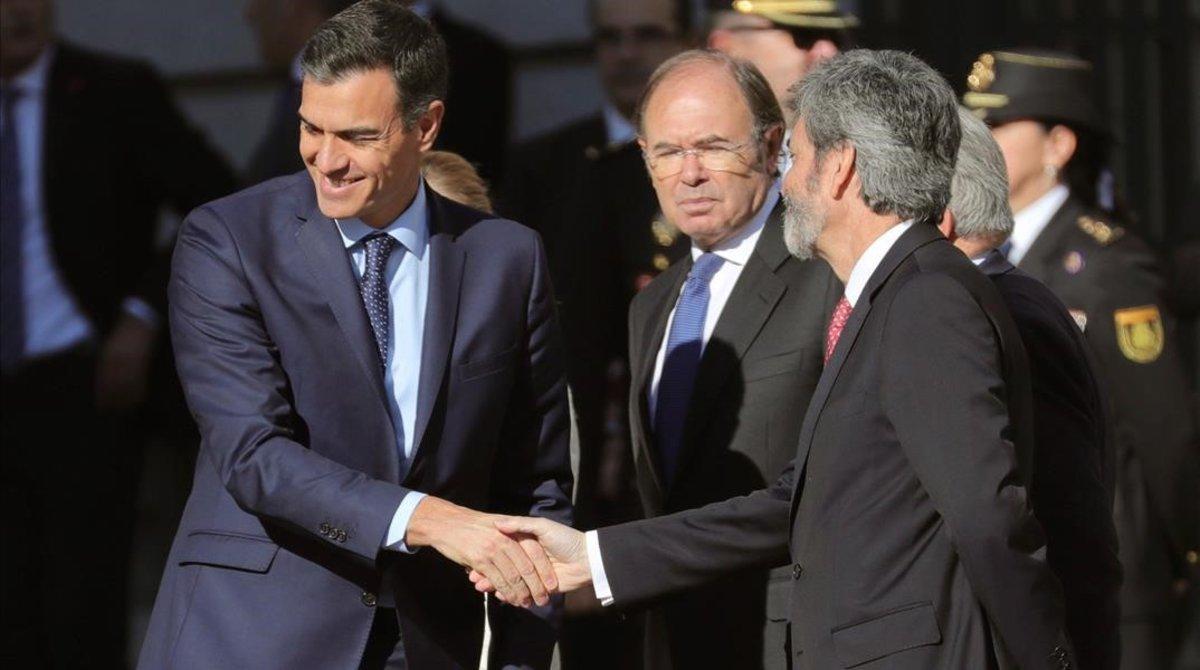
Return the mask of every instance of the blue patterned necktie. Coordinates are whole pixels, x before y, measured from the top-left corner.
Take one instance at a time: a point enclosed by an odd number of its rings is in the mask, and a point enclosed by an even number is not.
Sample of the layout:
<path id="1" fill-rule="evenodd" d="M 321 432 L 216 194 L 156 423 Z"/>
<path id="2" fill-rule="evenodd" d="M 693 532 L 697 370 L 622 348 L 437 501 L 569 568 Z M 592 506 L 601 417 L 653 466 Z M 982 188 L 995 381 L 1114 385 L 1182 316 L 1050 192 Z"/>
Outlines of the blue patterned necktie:
<path id="1" fill-rule="evenodd" d="M 395 239 L 386 233 L 377 233 L 365 238 L 366 262 L 360 286 L 362 297 L 375 338 L 380 358 L 381 368 L 387 366 L 390 337 L 389 287 L 385 272 L 388 259 L 397 243 Z"/>
<path id="2" fill-rule="evenodd" d="M 683 446 L 683 431 L 703 348 L 703 333 L 710 295 L 709 283 L 722 264 L 724 259 L 712 253 L 703 253 L 695 262 L 686 280 L 675 310 L 668 338 L 656 399 L 654 434 L 663 478 L 668 488 L 673 481 Z"/>
<path id="3" fill-rule="evenodd" d="M 25 323 L 21 257 L 23 233 L 23 215 L 20 189 L 21 177 L 14 108 L 19 92 L 10 87 L 0 87 L 0 103 L 3 119 L 0 128 L 0 324 L 0 367 L 7 371 L 16 367 L 22 358 L 25 342 Z"/>

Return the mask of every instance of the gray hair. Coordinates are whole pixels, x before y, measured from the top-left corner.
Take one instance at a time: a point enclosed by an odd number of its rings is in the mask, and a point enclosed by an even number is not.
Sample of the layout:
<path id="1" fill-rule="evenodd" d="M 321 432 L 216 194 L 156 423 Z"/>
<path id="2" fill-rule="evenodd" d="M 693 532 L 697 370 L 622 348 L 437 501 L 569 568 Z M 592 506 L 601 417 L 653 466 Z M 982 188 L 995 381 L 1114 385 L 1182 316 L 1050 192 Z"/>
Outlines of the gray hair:
<path id="1" fill-rule="evenodd" d="M 860 49 L 845 52 L 818 65 L 790 90 L 788 105 L 796 121 L 804 120 L 807 136 L 815 148 L 817 167 L 828 151 L 847 142 L 856 150 L 856 168 L 862 184 L 861 200 L 877 214 L 894 214 L 904 219 L 933 222 L 939 220 L 949 201 L 951 180 L 961 133 L 955 95 L 943 77 L 919 59 L 903 52 Z"/>
<path id="2" fill-rule="evenodd" d="M 326 21 L 309 40 L 301 55 L 301 66 L 305 75 L 325 84 L 336 82 L 351 74 L 383 68 L 391 71 L 396 90 L 400 115 L 405 128 L 411 128 L 435 100 L 445 100 L 448 77 L 447 55 L 444 41 L 429 23 L 408 9 L 398 0 L 361 0 Z"/>
<path id="3" fill-rule="evenodd" d="M 957 234 L 965 238 L 988 241 L 998 245 L 1012 233 L 1013 221 L 1009 198 L 1009 187 L 1005 161 L 1000 149 L 987 126 L 968 109 L 959 107 L 959 118 L 962 129 L 962 141 L 958 152 L 957 163 L 952 183 L 952 195 L 949 207 L 955 218 Z"/>
<path id="4" fill-rule="evenodd" d="M 677 70 L 698 64 L 709 64 L 723 67 L 735 81 L 751 113 L 753 120 L 752 135 L 762 149 L 764 137 L 774 128 L 783 126 L 783 117 L 781 109 L 766 79 L 754 65 L 747 61 L 735 58 L 718 51 L 705 49 L 696 49 L 682 52 L 662 63 L 651 76 L 643 92 L 637 108 L 636 121 L 639 134 L 644 137 L 644 116 L 650 99 L 658 87 Z"/>

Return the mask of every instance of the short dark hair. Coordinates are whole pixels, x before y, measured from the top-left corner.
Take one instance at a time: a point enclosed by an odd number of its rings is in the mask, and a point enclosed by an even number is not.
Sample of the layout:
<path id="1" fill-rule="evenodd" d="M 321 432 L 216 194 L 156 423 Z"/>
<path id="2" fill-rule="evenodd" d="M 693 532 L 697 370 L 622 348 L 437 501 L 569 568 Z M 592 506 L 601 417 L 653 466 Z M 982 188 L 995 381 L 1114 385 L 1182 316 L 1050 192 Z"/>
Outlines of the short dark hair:
<path id="1" fill-rule="evenodd" d="M 693 10 L 691 0 L 669 0 L 673 6 L 675 23 L 680 35 L 685 36 L 689 34 L 693 26 Z M 597 4 L 603 0 L 588 0 L 587 4 L 588 18 L 593 27 L 596 22 L 597 12 Z"/>
<path id="2" fill-rule="evenodd" d="M 445 100 L 448 78 L 448 64 L 444 41 L 428 22 L 408 9 L 398 0 L 361 0 L 328 20 L 318 28 L 303 50 L 301 61 L 303 73 L 321 83 L 332 83 L 352 74 L 382 68 L 391 70 L 396 90 L 401 118 L 406 128 L 411 128 L 434 100 Z"/>

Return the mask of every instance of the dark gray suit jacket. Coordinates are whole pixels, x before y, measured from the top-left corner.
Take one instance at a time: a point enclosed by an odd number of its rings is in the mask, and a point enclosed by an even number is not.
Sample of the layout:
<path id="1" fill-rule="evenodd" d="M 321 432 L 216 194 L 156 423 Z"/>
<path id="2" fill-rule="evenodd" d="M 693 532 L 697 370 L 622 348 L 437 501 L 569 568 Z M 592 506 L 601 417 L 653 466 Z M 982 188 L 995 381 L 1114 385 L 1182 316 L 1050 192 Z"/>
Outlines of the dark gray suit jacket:
<path id="1" fill-rule="evenodd" d="M 670 490 L 666 489 L 658 467 L 647 399 L 656 361 L 670 315 L 692 264 L 690 255 L 667 270 L 635 297 L 630 308 L 630 356 L 632 375 L 630 413 L 635 465 L 644 512 L 649 517 L 695 508 L 763 488 L 776 479 L 793 457 L 805 409 L 821 374 L 826 323 L 843 287 L 824 261 L 801 262 L 789 255 L 783 241 L 782 221 L 783 205 L 780 201 L 766 223 L 754 251 L 742 271 L 704 351 L 685 428 L 686 449 Z M 650 667 L 787 667 L 785 644 L 790 572 L 786 567 L 770 577 L 765 569 L 750 570 L 669 599 L 648 616 L 647 663 Z"/>
<path id="2" fill-rule="evenodd" d="M 793 664 L 801 668 L 990 668 L 1009 655 L 1025 669 L 1066 667 L 1070 661 L 1062 626 L 1061 589 L 1045 562 L 1043 533 L 1027 507 L 1027 488 L 1033 447 L 1029 373 L 1020 337 L 993 285 L 930 224 L 917 223 L 896 242 L 869 280 L 821 377 L 806 415 L 794 461 L 772 488 L 696 510 L 601 530 L 598 538 L 616 603 L 629 603 L 692 587 L 732 570 L 793 560 L 790 642 Z"/>
<path id="3" fill-rule="evenodd" d="M 403 480 L 376 348 L 347 252 L 332 221 L 320 213 L 308 174 L 298 172 L 207 205 L 190 214 L 179 235 L 170 287 L 171 326 L 182 384 L 203 437 L 192 491 L 168 560 L 139 664 L 142 668 L 358 668 L 372 622 L 377 594 L 388 572 L 406 655 L 411 668 L 477 668 L 482 634 L 483 602 L 458 567 L 428 548 L 412 555 L 380 550 L 399 500 L 409 491 L 422 491 L 477 509 L 544 516 L 569 523 L 568 413 L 559 339 L 545 262 L 537 235 L 522 226 L 468 209 L 427 190 L 430 213 L 430 284 L 420 372 L 413 465 Z M 555 635 L 549 622 L 510 608 L 493 608 L 493 663 L 541 667 L 548 663 Z"/>

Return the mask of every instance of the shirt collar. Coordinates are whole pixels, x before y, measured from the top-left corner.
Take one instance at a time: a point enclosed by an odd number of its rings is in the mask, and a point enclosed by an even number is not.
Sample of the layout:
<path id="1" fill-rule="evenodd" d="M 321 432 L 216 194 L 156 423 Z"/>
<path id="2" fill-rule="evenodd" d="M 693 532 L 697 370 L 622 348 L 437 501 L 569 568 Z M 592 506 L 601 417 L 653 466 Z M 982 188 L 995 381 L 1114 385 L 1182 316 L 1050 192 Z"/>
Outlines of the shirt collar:
<path id="1" fill-rule="evenodd" d="M 767 220 L 779 201 L 780 195 L 780 184 L 777 179 L 772 184 L 761 207 L 751 220 L 733 235 L 714 246 L 710 251 L 720 257 L 725 261 L 740 266 L 745 265 L 757 244 L 759 238 Z M 693 243 L 691 249 L 691 254 L 694 262 L 705 251 Z"/>
<path id="2" fill-rule="evenodd" d="M 914 220 L 907 220 L 891 227 L 872 242 L 856 262 L 846 283 L 844 294 L 852 307 L 856 305 L 869 280 L 890 249 L 901 236 L 913 225 Z"/>
<path id="3" fill-rule="evenodd" d="M 1014 215 L 1014 226 L 1009 240 L 1012 246 L 1007 258 L 1015 265 L 1019 262 L 1070 195 L 1066 185 L 1058 184 L 1043 196 Z"/>
<path id="4" fill-rule="evenodd" d="M 13 78 L 8 85 L 13 87 L 24 93 L 32 93 L 39 94 L 47 88 L 50 68 L 56 51 L 54 45 L 48 45 L 29 67 L 20 74 Z"/>
<path id="5" fill-rule="evenodd" d="M 610 103 L 606 102 L 603 107 L 602 113 L 606 132 L 607 145 L 622 145 L 634 141 L 637 135 L 635 127 Z"/>
<path id="6" fill-rule="evenodd" d="M 391 236 L 417 258 L 423 258 L 428 240 L 428 211 L 424 180 L 419 181 L 416 196 L 408 208 L 394 221 L 382 231 Z M 369 235 L 379 231 L 356 219 L 334 219 L 345 247 L 349 249 Z"/>

